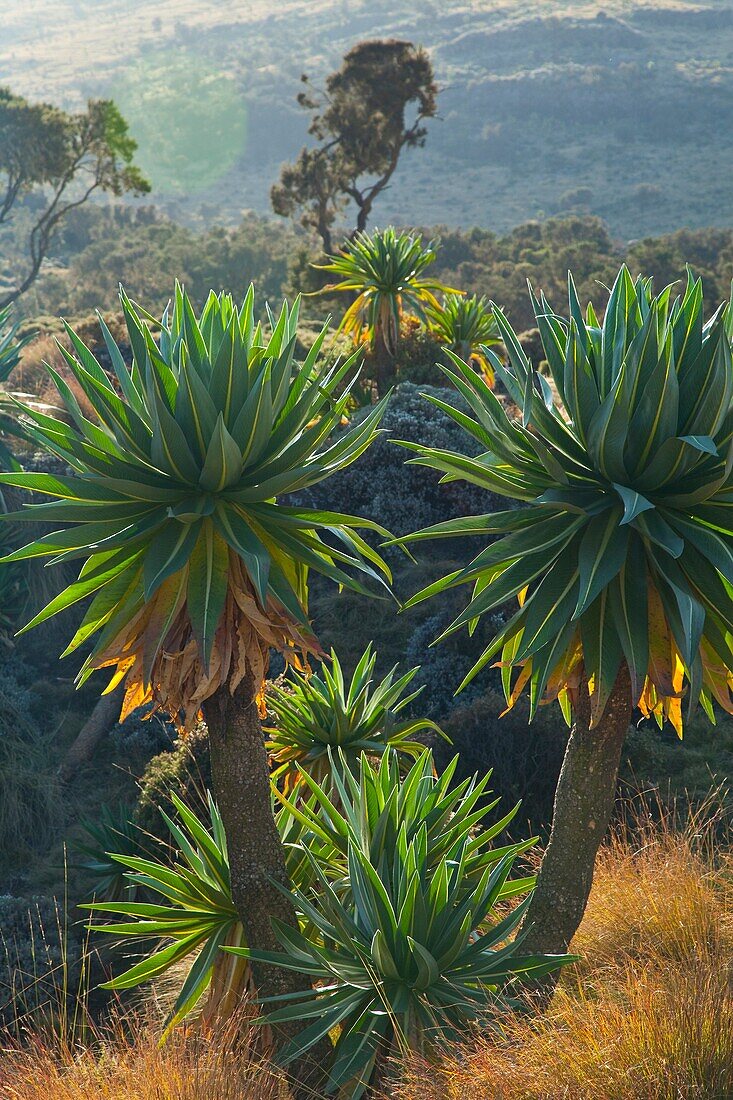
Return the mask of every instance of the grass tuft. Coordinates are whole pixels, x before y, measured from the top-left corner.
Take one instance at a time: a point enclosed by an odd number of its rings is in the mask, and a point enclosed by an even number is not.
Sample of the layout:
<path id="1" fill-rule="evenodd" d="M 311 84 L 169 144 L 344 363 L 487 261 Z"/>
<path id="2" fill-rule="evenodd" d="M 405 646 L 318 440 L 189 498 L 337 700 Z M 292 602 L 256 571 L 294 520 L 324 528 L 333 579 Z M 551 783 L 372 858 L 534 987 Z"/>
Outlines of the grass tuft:
<path id="1" fill-rule="evenodd" d="M 252 1034 L 234 1024 L 227 1032 L 208 1037 L 177 1032 L 161 1047 L 159 1021 L 121 1016 L 84 1049 L 48 1044 L 40 1037 L 0 1053 L 0 1095 L 17 1100 L 183 1100 L 281 1100 L 287 1095 L 281 1078 L 252 1055 Z"/>

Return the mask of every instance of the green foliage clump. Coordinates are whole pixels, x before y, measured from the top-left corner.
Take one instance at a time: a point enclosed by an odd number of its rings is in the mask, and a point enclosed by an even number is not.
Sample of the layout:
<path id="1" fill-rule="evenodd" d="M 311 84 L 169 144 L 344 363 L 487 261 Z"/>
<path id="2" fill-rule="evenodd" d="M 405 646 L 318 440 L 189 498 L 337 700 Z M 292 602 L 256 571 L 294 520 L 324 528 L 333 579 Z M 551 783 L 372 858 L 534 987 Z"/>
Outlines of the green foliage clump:
<path id="1" fill-rule="evenodd" d="M 421 395 L 426 392 L 439 401 L 445 397 L 445 390 L 406 382 L 398 386 L 390 398 L 381 425 L 385 432 L 361 458 L 359 462 L 297 498 L 307 500 L 322 508 L 335 508 L 339 501 L 349 500 L 350 505 L 369 518 L 376 520 L 398 535 L 413 529 L 412 524 L 427 525 L 440 521 L 452 508 L 460 515 L 484 510 L 496 497 L 474 486 L 455 482 L 441 486 L 437 477 L 431 472 L 406 465 L 399 448 L 390 443 L 390 437 L 424 442 L 428 445 L 475 455 L 480 449 L 440 407 L 427 404 Z M 404 555 L 392 556 L 393 563 L 404 559 Z"/>
<path id="2" fill-rule="evenodd" d="M 57 253 L 67 266 L 42 275 L 26 309 L 50 314 L 79 315 L 98 309 L 116 309 L 120 282 L 127 287 L 133 300 L 146 302 L 149 309 L 161 314 L 170 297 L 171 272 L 175 270 L 197 308 L 202 307 L 212 287 L 229 292 L 241 300 L 253 280 L 265 299 L 272 301 L 281 299 L 299 239 L 287 226 L 274 226 L 262 217 L 247 215 L 235 229 L 215 225 L 198 232 L 164 217 L 153 207 L 132 210 L 116 209 L 113 217 L 104 211 L 86 215 L 58 242 Z"/>
<path id="3" fill-rule="evenodd" d="M 178 738 L 169 751 L 164 751 L 152 757 L 147 764 L 139 781 L 139 794 L 134 810 L 134 821 L 142 831 L 164 842 L 169 839 L 169 832 L 161 815 L 161 810 L 176 821 L 176 811 L 172 796 L 176 795 L 182 802 L 200 817 L 205 816 L 207 809 L 207 792 L 212 786 L 208 732 L 202 723 L 184 738 Z"/>
<path id="4" fill-rule="evenodd" d="M 514 860 L 531 842 L 496 849 L 491 843 L 511 819 L 514 813 L 474 834 L 496 802 L 476 808 L 486 791 L 489 776 L 452 785 L 455 761 L 436 779 L 430 752 L 423 754 L 401 781 L 397 753 L 387 752 L 375 771 L 362 755 L 358 774 L 333 772 L 338 809 L 325 789 L 304 774 L 313 799 L 302 808 L 286 803 L 305 828 L 333 845 L 343 864 L 343 878 L 309 855 L 315 878 L 312 890 L 294 889 L 292 895 L 306 930 L 300 932 L 273 921 L 283 949 L 279 954 L 236 948 L 235 954 L 309 974 L 318 985 L 282 1006 L 273 998 L 269 1021 L 307 1020 L 309 1025 L 279 1055 L 285 1064 L 331 1033 L 338 1033 L 329 1070 L 331 1091 L 347 1087 L 349 1097 L 360 1098 L 379 1075 L 389 1055 L 410 1050 L 429 1056 L 448 1043 L 464 1039 L 473 1026 L 486 1023 L 513 1003 L 521 981 L 542 976 L 567 962 L 571 956 L 522 956 L 522 934 L 515 935 L 528 903 L 527 897 L 506 914 L 496 906 L 531 889 L 534 879 L 509 880 Z"/>
<path id="5" fill-rule="evenodd" d="M 273 779 L 289 791 L 301 781 L 303 772 L 328 785 L 334 763 L 356 769 L 360 755 L 379 757 L 389 750 L 414 759 L 424 751 L 424 745 L 414 739 L 416 735 L 431 732 L 442 735 L 440 728 L 428 718 L 410 716 L 409 707 L 421 693 L 421 689 L 409 690 L 420 667 L 415 667 L 398 677 L 396 664 L 381 681 L 374 681 L 377 654 L 370 642 L 359 660 L 348 685 L 336 651 L 332 649 L 330 662 L 321 664 L 321 675 L 292 673 L 282 687 L 274 683 L 268 694 L 268 708 L 274 714 L 274 725 L 264 728 L 269 737 L 266 745 L 273 767 Z"/>
<path id="6" fill-rule="evenodd" d="M 27 333 L 22 339 L 18 334 L 18 325 L 10 325 L 10 306 L 0 310 L 0 382 L 5 383 L 13 370 L 19 362 L 22 350 L 32 337 Z"/>

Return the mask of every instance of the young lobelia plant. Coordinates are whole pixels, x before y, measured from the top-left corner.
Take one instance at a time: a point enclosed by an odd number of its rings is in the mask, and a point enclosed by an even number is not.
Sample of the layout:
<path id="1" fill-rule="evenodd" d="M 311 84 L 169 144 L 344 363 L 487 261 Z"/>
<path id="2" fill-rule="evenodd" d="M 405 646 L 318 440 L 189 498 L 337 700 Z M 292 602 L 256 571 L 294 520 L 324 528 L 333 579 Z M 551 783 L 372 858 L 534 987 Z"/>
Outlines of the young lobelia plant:
<path id="1" fill-rule="evenodd" d="M 332 649 L 330 665 L 323 663 L 320 676 L 292 672 L 285 688 L 274 686 L 268 693 L 267 702 L 276 719 L 276 726 L 264 728 L 269 737 L 266 746 L 274 766 L 273 779 L 282 784 L 286 794 L 298 784 L 303 770 L 320 783 L 327 783 L 335 760 L 338 767 L 341 761 L 354 770 L 361 753 L 378 758 L 388 749 L 396 749 L 403 757 L 415 759 L 426 747 L 412 738 L 419 732 L 432 731 L 444 737 L 438 725 L 427 718 L 403 716 L 402 712 L 421 694 L 422 687 L 405 695 L 420 667 L 414 668 L 396 678 L 397 665 L 380 682 L 373 681 L 377 654 L 369 643 L 347 686 L 337 654 Z"/>
<path id="2" fill-rule="evenodd" d="M 421 237 L 389 228 L 372 234 L 360 233 L 345 243 L 340 253 L 318 268 L 338 276 L 338 280 L 324 288 L 324 293 L 335 290 L 350 293 L 355 298 L 344 314 L 339 328 L 360 344 L 365 330 L 377 371 L 377 383 L 380 393 L 394 374 L 394 361 L 398 346 L 401 319 L 404 313 L 411 313 L 425 321 L 427 307 L 438 308 L 437 293 L 451 291 L 439 281 L 422 274 L 436 260 L 436 247 L 434 242 L 423 245 Z"/>
<path id="3" fill-rule="evenodd" d="M 413 604 L 449 587 L 470 583 L 474 591 L 466 607 L 444 633 L 451 634 L 516 597 L 519 604 L 480 657 L 465 682 L 495 659 L 499 662 L 509 707 L 526 688 L 532 708 L 559 699 L 567 720 L 575 719 L 556 795 L 552 832 L 526 922 L 532 926 L 527 943 L 535 950 L 564 951 L 580 922 L 591 886 L 594 860 L 612 810 L 622 746 L 634 707 L 682 731 L 684 697 L 689 711 L 699 702 L 714 722 L 714 704 L 733 713 L 733 366 L 731 362 L 732 312 L 722 308 L 705 324 L 701 283 L 690 278 L 684 296 L 673 299 L 669 288 L 655 297 L 649 280 L 633 280 L 624 267 L 613 285 L 602 324 L 591 305 L 582 313 L 571 277 L 567 318 L 554 313 L 543 296 L 532 299 L 553 383 L 534 370 L 502 312 L 494 309 L 509 357 L 506 366 L 490 351 L 493 367 L 520 411 L 515 419 L 480 378 L 457 359 L 445 372 L 470 407 L 470 414 L 436 401 L 485 448 L 476 459 L 404 443 L 416 453 L 412 461 L 438 470 L 448 479 L 465 479 L 526 506 L 488 515 L 455 519 L 410 536 L 406 540 L 461 535 L 498 536 L 468 564 L 411 598 Z"/>
<path id="4" fill-rule="evenodd" d="M 221 817 L 211 794 L 207 792 L 208 824 L 171 791 L 171 801 L 180 821 L 176 823 L 161 810 L 170 838 L 170 848 L 143 849 L 137 840 L 138 850 L 127 840 L 127 829 L 109 828 L 104 856 L 88 866 L 103 887 L 114 871 L 116 891 L 98 895 L 91 903 L 82 906 L 97 915 L 122 919 L 93 923 L 91 930 L 112 935 L 119 942 L 141 943 L 147 947 L 152 939 L 160 945 L 124 972 L 107 982 L 103 988 L 125 990 L 178 970 L 183 962 L 190 965 L 167 1021 L 163 1037 L 197 1010 L 203 997 L 207 997 L 199 1018 L 205 1028 L 227 1018 L 240 1006 L 244 994 L 255 992 L 249 964 L 222 953 L 225 946 L 243 946 L 246 942 L 243 925 L 233 901 L 227 841 Z M 276 814 L 277 825 L 285 846 L 287 869 L 291 882 L 305 889 L 313 880 L 312 866 L 302 855 L 306 844 L 323 868 L 333 865 L 340 870 L 339 853 L 330 842 L 307 832 L 285 805 Z"/>
<path id="5" fill-rule="evenodd" d="M 406 773 L 395 749 L 388 748 L 374 767 L 363 753 L 354 769 L 345 766 L 341 750 L 329 754 L 341 758 L 341 766 L 333 762 L 334 786 L 317 783 L 309 773 L 302 771 L 302 782 L 308 797 L 297 799 L 276 795 L 288 814 L 278 820 L 294 823 L 283 833 L 289 857 L 306 843 L 339 888 L 349 890 L 347 860 L 349 836 L 360 835 L 363 852 L 375 867 L 382 866 L 404 830 L 409 842 L 424 829 L 427 866 L 434 871 L 454 858 L 456 849 L 466 837 L 472 841 L 463 867 L 463 879 L 466 890 L 479 881 L 486 870 L 508 854 L 521 855 L 536 843 L 537 837 L 495 848 L 492 844 L 509 827 L 519 808 L 519 803 L 503 817 L 488 824 L 486 820 L 500 802 L 492 798 L 489 786 L 492 773 L 456 781 L 457 755 L 437 776 L 431 751 L 425 748 Z M 501 901 L 528 891 L 534 884 L 534 875 L 506 882 L 500 894 Z"/>
<path id="6" fill-rule="evenodd" d="M 18 326 L 11 323 L 11 306 L 0 309 L 0 382 L 5 383 L 13 370 L 19 364 L 21 351 L 32 338 L 32 333 L 22 338 L 18 338 Z"/>
<path id="7" fill-rule="evenodd" d="M 251 983 L 251 973 L 247 964 L 229 965 L 221 950 L 222 945 L 240 946 L 244 941 L 243 927 L 232 898 L 226 838 L 220 814 L 209 794 L 209 828 L 173 792 L 170 798 L 180 818 L 180 826 L 161 810 L 177 854 L 172 861 L 133 854 L 112 846 L 107 857 L 115 865 L 129 891 L 129 896 L 96 901 L 83 906 L 95 913 L 128 919 L 91 925 L 93 930 L 113 935 L 119 940 L 166 941 L 119 976 L 104 984 L 104 988 L 119 990 L 133 987 L 164 974 L 184 960 L 191 959 L 191 965 L 165 1025 L 165 1034 L 195 1009 L 207 989 L 210 995 L 203 1014 L 206 1024 L 232 1013 Z M 138 900 L 137 894 L 146 894 L 146 900 Z"/>
<path id="8" fill-rule="evenodd" d="M 49 367 L 72 424 L 25 408 L 28 434 L 44 449 L 64 459 L 74 471 L 68 476 L 28 473 L 5 475 L 4 482 L 49 495 L 53 501 L 25 508 L 13 518 L 60 523 L 61 527 L 5 559 L 39 556 L 83 560 L 79 578 L 30 622 L 30 627 L 82 599 L 92 598 L 66 653 L 94 639 L 80 676 L 82 682 L 97 667 L 115 669 L 108 690 L 122 680 L 127 685 L 123 714 L 144 703 L 168 711 L 186 729 L 203 709 L 210 733 L 213 783 L 229 841 L 233 896 L 251 946 L 272 944 L 271 915 L 294 923 L 294 912 L 272 881 L 287 882 L 281 843 L 272 814 L 267 761 L 255 697 L 261 695 L 270 647 L 301 668 L 320 648 L 308 620 L 308 574 L 312 568 L 343 586 L 370 592 L 361 579 L 386 585 L 390 571 L 358 531 L 379 525 L 346 515 L 287 506 L 280 495 L 313 485 L 356 460 L 375 438 L 385 402 L 376 405 L 359 424 L 333 437 L 349 401 L 354 360 L 333 364 L 320 358 L 325 328 L 302 363 L 294 361 L 298 308 L 284 305 L 278 317 L 269 316 L 269 332 L 257 321 L 253 287 L 239 307 L 228 294 L 210 295 L 199 318 L 183 290 L 177 286 L 173 307 L 156 323 L 120 293 L 133 359 L 129 367 L 103 322 L 99 321 L 114 371 L 110 378 L 91 352 L 69 328 L 72 351 L 60 350 L 94 411 L 93 421 L 84 415 L 64 380 Z M 282 974 L 269 967 L 254 965 L 260 993 L 282 992 Z"/>
<path id="9" fill-rule="evenodd" d="M 121 803 L 115 807 L 101 805 L 94 819 L 86 818 L 80 822 L 86 837 L 74 845 L 83 858 L 76 865 L 91 881 L 90 896 L 101 902 L 118 902 L 124 900 L 136 900 L 137 884 L 130 881 L 121 862 L 123 858 L 149 857 L 161 849 L 157 839 L 149 835 L 131 819 L 129 807 Z"/>
<path id="10" fill-rule="evenodd" d="M 498 327 L 486 297 L 475 295 L 469 297 L 455 293 L 445 295 L 439 308 L 428 306 L 425 312 L 430 329 L 439 341 L 466 363 L 478 365 L 490 387 L 494 384 L 494 372 L 483 348 L 502 343 Z"/>
<path id="11" fill-rule="evenodd" d="M 295 904 L 308 928 L 308 934 L 277 924 L 282 951 L 267 956 L 268 961 L 310 976 L 319 987 L 278 1007 L 276 998 L 268 1020 L 275 1024 L 303 1018 L 310 1025 L 280 1055 L 285 1064 L 306 1047 L 337 1031 L 327 1092 L 358 1098 L 368 1089 L 377 1094 L 389 1074 L 389 1056 L 409 1050 L 432 1054 L 444 1044 L 464 1039 L 473 1024 L 484 1023 L 510 1003 L 518 982 L 530 976 L 539 977 L 571 960 L 569 956 L 545 957 L 523 954 L 520 936 L 512 939 L 526 909 L 527 898 L 509 912 L 497 913 L 497 904 L 530 889 L 534 879 L 508 880 L 515 857 L 533 841 L 491 849 L 491 843 L 513 815 L 481 832 L 476 830 L 496 803 L 482 804 L 488 780 L 467 780 L 451 789 L 455 759 L 445 775 L 436 779 L 429 751 L 417 760 L 403 780 L 395 751 L 386 751 L 376 772 L 362 755 L 356 777 L 346 768 L 333 770 L 341 808 L 337 810 L 325 789 L 304 773 L 313 798 L 304 812 L 290 802 L 290 811 L 303 822 L 306 837 L 312 831 L 342 854 L 343 871 L 340 877 L 306 851 L 316 880 L 311 890 L 294 890 Z M 254 960 L 258 953 L 243 947 L 232 952 Z"/>
<path id="12" fill-rule="evenodd" d="M 11 306 L 0 309 L 0 385 L 6 383 L 15 367 L 19 364 L 22 350 L 33 339 L 33 334 L 29 334 L 22 338 L 18 338 L 18 324 L 11 324 Z M 0 394 L 0 431 L 13 435 L 19 435 L 19 430 L 9 396 L 5 394 Z M 0 441 L 0 469 L 12 470 L 21 468 L 10 450 Z"/>

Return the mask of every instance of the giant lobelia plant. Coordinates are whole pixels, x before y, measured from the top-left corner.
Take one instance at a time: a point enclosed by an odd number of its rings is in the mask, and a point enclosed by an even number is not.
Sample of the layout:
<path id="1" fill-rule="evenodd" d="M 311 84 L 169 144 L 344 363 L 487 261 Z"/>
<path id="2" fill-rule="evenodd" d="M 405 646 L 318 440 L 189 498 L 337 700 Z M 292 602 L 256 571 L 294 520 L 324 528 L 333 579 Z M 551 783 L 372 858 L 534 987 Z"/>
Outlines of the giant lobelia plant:
<path id="1" fill-rule="evenodd" d="M 425 751 L 403 778 L 395 750 L 386 749 L 376 770 L 362 754 L 355 774 L 344 762 L 332 772 L 339 805 L 337 810 L 327 790 L 304 771 L 303 778 L 313 797 L 303 807 L 286 801 L 286 807 L 303 826 L 303 836 L 314 835 L 332 852 L 327 862 L 316 859 L 307 847 L 305 853 L 314 871 L 310 888 L 294 888 L 294 898 L 305 928 L 297 933 L 277 923 L 282 950 L 267 958 L 285 968 L 309 974 L 317 984 L 302 997 L 275 999 L 268 1020 L 273 1023 L 304 1019 L 309 1025 L 280 1055 L 286 1065 L 303 1047 L 320 1043 L 328 1033 L 337 1036 L 329 1066 L 328 1095 L 380 1095 L 390 1072 L 390 1057 L 410 1050 L 433 1057 L 446 1045 L 464 1039 L 475 1025 L 484 1025 L 513 1003 L 522 982 L 543 976 L 570 961 L 571 956 L 541 956 L 525 951 L 522 934 L 515 935 L 528 903 L 528 896 L 511 908 L 505 902 L 531 890 L 533 877 L 509 878 L 515 861 L 534 841 L 493 847 L 493 842 L 515 814 L 490 824 L 486 821 L 496 802 L 486 800 L 489 775 L 452 784 L 457 758 L 440 778 L 435 776 L 431 754 Z M 254 961 L 257 953 L 248 947 L 223 949 Z"/>
<path id="2" fill-rule="evenodd" d="M 374 676 L 377 654 L 370 642 L 358 662 L 348 684 L 336 652 L 332 649 L 330 664 L 322 663 L 321 675 L 293 672 L 282 687 L 275 684 L 268 693 L 267 702 L 277 724 L 265 728 L 269 738 L 266 745 L 273 765 L 273 778 L 288 792 L 301 783 L 304 771 L 320 782 L 328 784 L 334 762 L 339 766 L 341 761 L 355 771 L 362 753 L 378 758 L 389 749 L 394 749 L 405 759 L 415 759 L 423 753 L 425 746 L 414 739 L 417 734 L 430 732 L 445 737 L 435 721 L 404 712 L 422 692 L 423 687 L 408 691 L 419 670 L 418 666 L 397 677 L 397 666 L 393 667 L 382 680 L 375 682 Z"/>
<path id="3" fill-rule="evenodd" d="M 425 320 L 428 307 L 439 308 L 436 293 L 451 291 L 439 281 L 424 274 L 437 255 L 435 242 L 423 243 L 420 237 L 388 227 L 384 230 L 357 234 L 353 239 L 346 241 L 340 252 L 318 268 L 337 276 L 336 281 L 325 287 L 323 292 L 339 291 L 349 293 L 354 298 L 343 316 L 339 328 L 360 344 L 365 333 L 375 363 L 378 389 L 381 391 L 394 374 L 402 318 L 407 312 Z"/>
<path id="4" fill-rule="evenodd" d="M 563 952 L 581 921 L 590 889 L 595 856 L 611 814 L 623 741 L 634 707 L 682 733 L 683 713 L 700 704 L 713 722 L 716 706 L 733 713 L 733 369 L 730 357 L 733 314 L 729 305 L 704 322 L 702 284 L 690 277 L 684 295 L 673 299 L 670 288 L 655 296 L 650 280 L 633 280 L 624 266 L 615 281 L 602 323 L 591 306 L 583 313 L 571 277 L 567 318 L 555 313 L 542 295 L 532 298 L 551 378 L 534 370 L 500 309 L 494 310 L 509 357 L 506 365 L 488 348 L 487 355 L 519 412 L 513 416 L 478 376 L 456 358 L 445 372 L 471 411 L 431 398 L 478 440 L 484 450 L 476 459 L 406 443 L 416 454 L 410 461 L 440 470 L 445 479 L 464 479 L 525 505 L 492 514 L 451 520 L 409 536 L 405 540 L 468 535 L 497 536 L 466 565 L 411 598 L 413 604 L 447 588 L 469 583 L 473 590 L 467 606 L 442 635 L 450 634 L 514 600 L 518 602 L 465 680 L 498 661 L 509 707 L 526 689 L 532 709 L 559 699 L 568 722 L 574 721 L 557 790 L 551 836 L 527 918 L 530 949 Z"/>
<path id="5" fill-rule="evenodd" d="M 427 320 L 434 335 L 446 348 L 460 357 L 464 362 L 475 365 L 482 371 L 487 382 L 492 387 L 494 383 L 494 373 L 483 348 L 501 343 L 498 327 L 485 297 L 476 295 L 468 296 L 454 292 L 444 295 L 440 307 L 428 306 L 425 311 Z"/>
<path id="6" fill-rule="evenodd" d="M 92 420 L 83 413 L 65 381 L 50 367 L 70 424 L 26 407 L 27 432 L 39 446 L 68 462 L 72 474 L 21 473 L 4 476 L 4 482 L 50 496 L 51 502 L 26 507 L 13 518 L 61 525 L 4 560 L 48 555 L 53 561 L 82 560 L 80 576 L 29 623 L 26 629 L 81 600 L 89 600 L 84 617 L 65 653 L 92 644 L 79 676 L 82 683 L 96 668 L 114 669 L 108 690 L 125 681 L 124 714 L 141 705 L 164 709 L 186 730 L 202 708 L 210 731 L 213 782 L 229 845 L 233 897 L 251 946 L 274 945 L 271 916 L 294 924 L 294 910 L 273 882 L 287 883 L 282 847 L 272 814 L 267 761 L 257 707 L 272 647 L 300 669 L 320 648 L 308 618 L 308 574 L 312 569 L 341 585 L 364 592 L 389 579 L 387 567 L 358 531 L 361 527 L 380 532 L 379 525 L 347 515 L 288 506 L 280 496 L 313 485 L 355 461 L 375 438 L 385 402 L 378 404 L 354 427 L 338 432 L 354 382 L 353 359 L 333 365 L 321 357 L 325 328 L 302 363 L 294 360 L 298 307 L 286 305 L 265 329 L 257 320 L 253 287 L 238 307 L 228 294 L 211 294 L 198 318 L 187 295 L 177 286 L 173 306 L 158 323 L 120 292 L 132 355 L 130 366 L 100 319 L 113 370 L 109 377 L 92 353 L 69 328 L 72 351 L 61 351 L 93 410 Z M 284 992 L 281 970 L 255 963 L 255 979 L 261 994 Z"/>

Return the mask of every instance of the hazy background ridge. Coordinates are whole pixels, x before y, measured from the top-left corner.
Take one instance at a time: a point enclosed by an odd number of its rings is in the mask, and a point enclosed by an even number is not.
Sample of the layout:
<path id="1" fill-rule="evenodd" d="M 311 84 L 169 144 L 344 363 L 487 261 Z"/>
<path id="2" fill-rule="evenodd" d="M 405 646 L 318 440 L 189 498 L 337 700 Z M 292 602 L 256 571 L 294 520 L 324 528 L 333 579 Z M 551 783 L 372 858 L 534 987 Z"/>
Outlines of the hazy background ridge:
<path id="1" fill-rule="evenodd" d="M 481 224 L 501 231 L 533 216 L 586 209 L 605 217 L 613 231 L 626 238 L 688 226 L 729 224 L 733 218 L 733 147 L 727 137 L 733 117 L 733 6 L 726 0 L 610 0 L 605 4 L 477 0 L 425 0 L 420 4 L 374 0 L 251 0 L 227 5 L 197 0 L 0 0 L 0 80 L 19 93 L 73 107 L 89 95 L 111 94 L 118 102 L 140 144 L 139 162 L 154 182 L 153 200 L 182 219 L 212 203 L 222 221 L 236 223 L 243 209 L 268 210 L 268 190 L 284 160 L 291 159 L 305 140 L 307 118 L 294 103 L 303 69 L 316 78 L 337 67 L 343 53 L 361 38 L 392 35 L 416 41 L 430 50 L 441 89 L 440 119 L 432 122 L 426 149 L 405 155 L 396 181 L 380 202 L 376 220 L 461 226 Z"/>

